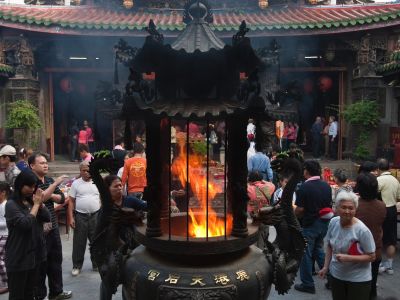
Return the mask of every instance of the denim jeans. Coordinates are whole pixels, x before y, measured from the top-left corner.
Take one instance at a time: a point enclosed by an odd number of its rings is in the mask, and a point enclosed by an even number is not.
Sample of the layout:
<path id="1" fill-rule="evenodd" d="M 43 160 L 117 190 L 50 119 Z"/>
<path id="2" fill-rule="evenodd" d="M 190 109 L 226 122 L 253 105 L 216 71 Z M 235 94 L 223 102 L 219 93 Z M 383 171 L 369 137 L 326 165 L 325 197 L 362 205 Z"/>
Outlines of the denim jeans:
<path id="1" fill-rule="evenodd" d="M 78 144 L 78 143 L 77 139 L 71 139 L 71 160 L 78 160 L 77 148 Z"/>
<path id="2" fill-rule="evenodd" d="M 327 232 L 329 222 L 318 219 L 310 226 L 303 228 L 303 235 L 307 242 L 307 246 L 300 265 L 300 278 L 304 286 L 310 288 L 314 287 L 314 281 L 312 275 L 312 267 L 315 260 L 320 267 L 324 265 L 325 254 L 323 250 L 323 240 Z"/>

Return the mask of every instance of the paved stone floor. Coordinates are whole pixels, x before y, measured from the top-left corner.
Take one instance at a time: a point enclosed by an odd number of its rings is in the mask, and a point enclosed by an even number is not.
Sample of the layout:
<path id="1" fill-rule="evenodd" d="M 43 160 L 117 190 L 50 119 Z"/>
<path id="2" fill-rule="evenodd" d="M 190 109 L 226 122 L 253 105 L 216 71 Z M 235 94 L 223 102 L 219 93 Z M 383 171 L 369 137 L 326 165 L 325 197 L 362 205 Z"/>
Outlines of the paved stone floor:
<path id="1" fill-rule="evenodd" d="M 69 236 L 65 233 L 65 229 L 61 228 L 62 235 L 63 251 L 64 256 L 63 267 L 64 289 L 73 291 L 73 299 L 82 300 L 95 300 L 99 298 L 99 290 L 100 278 L 98 273 L 91 271 L 91 264 L 87 250 L 84 264 L 81 275 L 73 278 L 71 274 L 72 263 L 71 259 L 72 247 L 72 232 Z M 389 275 L 385 274 L 378 277 L 378 285 L 379 300 L 400 300 L 400 290 L 397 285 L 400 283 L 400 255 L 398 255 L 397 260 L 394 265 L 395 271 L 395 275 Z M 316 277 L 315 277 L 317 294 L 311 295 L 298 292 L 293 289 L 287 295 L 279 296 L 273 289 L 270 296 L 268 299 L 277 300 L 293 299 L 302 300 L 331 299 L 330 292 L 325 289 L 323 281 Z M 121 294 L 121 287 L 113 299 L 122 299 Z M 0 300 L 4 300 L 8 299 L 8 294 L 0 295 Z"/>

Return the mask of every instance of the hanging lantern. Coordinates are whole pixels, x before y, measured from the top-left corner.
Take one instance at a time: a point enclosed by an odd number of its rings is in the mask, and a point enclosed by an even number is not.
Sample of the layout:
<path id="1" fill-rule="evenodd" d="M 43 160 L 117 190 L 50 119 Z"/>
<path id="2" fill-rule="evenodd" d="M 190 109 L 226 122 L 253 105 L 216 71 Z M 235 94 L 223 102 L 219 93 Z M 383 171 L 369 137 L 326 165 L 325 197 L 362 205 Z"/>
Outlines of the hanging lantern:
<path id="1" fill-rule="evenodd" d="M 124 0 L 123 2 L 123 6 L 127 9 L 131 9 L 134 5 L 134 4 L 133 0 Z"/>
<path id="2" fill-rule="evenodd" d="M 318 0 L 309 0 L 309 4 L 312 5 L 317 5 L 318 4 Z"/>
<path id="3" fill-rule="evenodd" d="M 145 80 L 154 81 L 156 77 L 156 73 L 154 72 L 150 72 L 148 73 L 143 73 L 142 76 L 143 80 Z"/>
<path id="4" fill-rule="evenodd" d="M 74 2 L 76 6 L 79 6 L 81 4 L 81 0 L 75 0 Z"/>
<path id="5" fill-rule="evenodd" d="M 61 79 L 60 83 L 60 87 L 62 91 L 66 93 L 70 93 L 72 90 L 72 86 L 71 79 L 67 77 L 66 77 L 62 79 Z"/>
<path id="6" fill-rule="evenodd" d="M 258 3 L 260 8 L 262 9 L 266 9 L 269 5 L 268 0 L 259 0 L 259 1 Z"/>
<path id="7" fill-rule="evenodd" d="M 326 92 L 332 88 L 333 84 L 333 82 L 331 78 L 327 76 L 324 75 L 319 78 L 319 87 L 322 92 Z"/>

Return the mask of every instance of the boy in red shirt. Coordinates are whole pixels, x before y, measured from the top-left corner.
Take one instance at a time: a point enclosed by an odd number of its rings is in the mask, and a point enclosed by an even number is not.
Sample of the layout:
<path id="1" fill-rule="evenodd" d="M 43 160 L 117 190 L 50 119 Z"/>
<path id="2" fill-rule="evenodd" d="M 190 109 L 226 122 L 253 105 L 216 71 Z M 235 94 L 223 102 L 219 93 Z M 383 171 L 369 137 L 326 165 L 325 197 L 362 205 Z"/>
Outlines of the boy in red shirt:
<path id="1" fill-rule="evenodd" d="M 141 143 L 135 143 L 133 151 L 134 151 L 134 156 L 126 160 L 124 164 L 124 169 L 121 180 L 124 187 L 127 183 L 127 190 L 129 196 L 133 196 L 141 199 L 143 195 L 144 188 L 147 184 L 146 173 L 146 159 L 143 157 L 144 147 Z"/>

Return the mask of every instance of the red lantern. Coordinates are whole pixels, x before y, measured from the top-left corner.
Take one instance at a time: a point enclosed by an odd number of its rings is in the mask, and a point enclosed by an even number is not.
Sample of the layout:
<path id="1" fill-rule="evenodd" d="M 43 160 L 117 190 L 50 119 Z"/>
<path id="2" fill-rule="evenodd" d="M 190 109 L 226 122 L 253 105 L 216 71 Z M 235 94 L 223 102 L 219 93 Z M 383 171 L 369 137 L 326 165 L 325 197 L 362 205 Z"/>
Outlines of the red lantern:
<path id="1" fill-rule="evenodd" d="M 62 91 L 66 93 L 70 93 L 72 90 L 72 83 L 70 78 L 66 77 L 64 78 L 60 81 L 60 87 Z"/>
<path id="2" fill-rule="evenodd" d="M 154 72 L 151 72 L 147 73 L 142 73 L 142 76 L 143 80 L 154 81 L 156 77 L 156 73 Z"/>
<path id="3" fill-rule="evenodd" d="M 319 87 L 322 92 L 326 92 L 332 88 L 333 84 L 333 82 L 331 78 L 327 76 L 321 76 L 319 79 Z"/>

